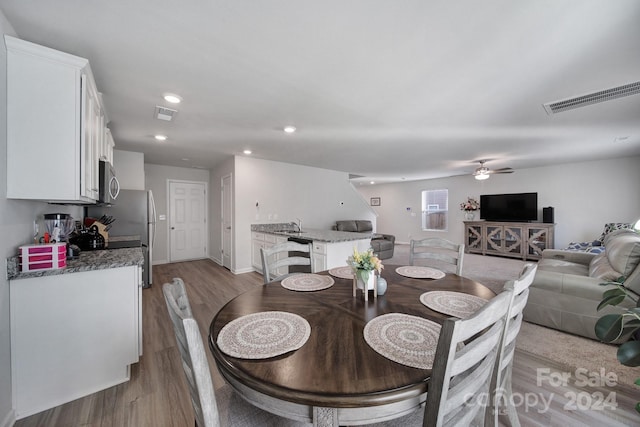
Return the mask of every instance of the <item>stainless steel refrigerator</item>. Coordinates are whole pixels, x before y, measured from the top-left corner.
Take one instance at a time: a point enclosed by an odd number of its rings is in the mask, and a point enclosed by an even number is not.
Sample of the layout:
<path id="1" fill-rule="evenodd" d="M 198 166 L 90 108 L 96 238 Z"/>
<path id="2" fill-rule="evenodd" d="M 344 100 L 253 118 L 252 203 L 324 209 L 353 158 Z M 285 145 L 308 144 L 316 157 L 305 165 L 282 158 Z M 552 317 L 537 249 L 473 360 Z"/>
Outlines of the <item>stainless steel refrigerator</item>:
<path id="1" fill-rule="evenodd" d="M 122 190 L 110 206 L 92 206 L 86 208 L 86 215 L 95 218 L 100 218 L 104 215 L 113 217 L 115 220 L 111 225 L 109 232 L 109 239 L 124 236 L 133 238 L 138 235 L 144 254 L 143 279 L 143 287 L 147 288 L 151 286 L 153 281 L 152 268 L 153 250 L 156 228 L 156 210 L 152 192 L 145 190 Z M 119 247 L 127 247 L 120 243 Z"/>

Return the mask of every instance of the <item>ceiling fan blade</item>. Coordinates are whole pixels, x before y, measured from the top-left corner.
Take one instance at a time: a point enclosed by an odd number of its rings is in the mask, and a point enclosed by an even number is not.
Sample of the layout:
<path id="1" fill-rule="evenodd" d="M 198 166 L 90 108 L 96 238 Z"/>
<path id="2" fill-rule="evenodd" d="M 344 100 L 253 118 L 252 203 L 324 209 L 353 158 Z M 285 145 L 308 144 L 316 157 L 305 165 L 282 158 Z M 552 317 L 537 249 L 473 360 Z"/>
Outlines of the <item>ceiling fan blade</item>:
<path id="1" fill-rule="evenodd" d="M 493 170 L 488 173 L 492 174 L 505 174 L 512 173 L 515 171 L 511 168 L 503 168 L 499 169 Z"/>

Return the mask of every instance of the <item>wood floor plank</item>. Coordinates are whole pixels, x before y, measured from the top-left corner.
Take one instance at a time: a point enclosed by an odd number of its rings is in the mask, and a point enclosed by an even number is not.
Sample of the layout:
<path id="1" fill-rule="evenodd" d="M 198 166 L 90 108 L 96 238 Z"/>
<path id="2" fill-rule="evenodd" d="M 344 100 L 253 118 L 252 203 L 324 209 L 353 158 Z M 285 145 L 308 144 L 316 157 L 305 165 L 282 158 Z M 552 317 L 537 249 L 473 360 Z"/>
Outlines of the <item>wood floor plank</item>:
<path id="1" fill-rule="evenodd" d="M 120 426 L 143 427 L 171 426 L 181 427 L 193 425 L 193 415 L 188 390 L 183 377 L 182 367 L 160 285 L 180 276 L 185 282 L 195 317 L 205 340 L 210 322 L 216 312 L 225 304 L 240 293 L 257 286 L 263 286 L 262 277 L 256 273 L 235 275 L 210 260 L 201 260 L 154 266 L 155 283 L 152 287 L 143 291 L 144 354 L 139 363 L 131 367 L 131 381 L 15 422 L 16 427 Z M 633 408 L 636 400 L 640 400 L 640 390 L 622 386 L 610 387 L 576 387 L 569 383 L 566 387 L 553 387 L 546 383 L 536 386 L 538 368 L 548 369 L 552 372 L 562 372 L 562 368 L 552 361 L 517 350 L 514 361 L 513 380 L 514 393 L 553 399 L 548 411 L 541 405 L 519 405 L 518 412 L 522 426 L 640 426 L 640 417 Z M 618 406 L 616 410 L 565 410 L 566 393 L 587 393 L 591 395 L 596 392 L 615 393 Z M 215 388 L 221 387 L 225 383 L 215 367 L 211 354 L 207 351 Z"/>

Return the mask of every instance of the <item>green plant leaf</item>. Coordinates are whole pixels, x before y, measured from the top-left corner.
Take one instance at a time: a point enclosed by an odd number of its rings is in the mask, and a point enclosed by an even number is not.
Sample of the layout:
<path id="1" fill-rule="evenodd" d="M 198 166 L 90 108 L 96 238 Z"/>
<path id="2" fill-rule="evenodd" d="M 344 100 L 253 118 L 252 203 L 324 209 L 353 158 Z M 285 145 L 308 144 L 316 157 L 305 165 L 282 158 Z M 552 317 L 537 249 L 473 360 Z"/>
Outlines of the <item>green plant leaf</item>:
<path id="1" fill-rule="evenodd" d="M 603 298 L 608 298 L 614 296 L 626 296 L 626 293 L 624 289 L 619 288 L 615 287 L 617 288 L 610 289 L 604 292 L 603 294 Z"/>
<path id="2" fill-rule="evenodd" d="M 604 342 L 611 342 L 619 338 L 623 330 L 623 316 L 619 314 L 608 314 L 598 319 L 595 326 L 595 333 L 598 338 L 599 339 Z"/>
<path id="3" fill-rule="evenodd" d="M 608 297 L 604 297 L 597 307 L 597 312 L 608 305 L 616 306 L 625 300 L 626 296 L 623 290 L 621 295 L 620 292 L 614 294 L 614 293 L 610 294 Z M 604 293 L 605 294 L 611 291 L 620 291 L 617 289 L 613 289 Z"/>
<path id="4" fill-rule="evenodd" d="M 640 386 L 640 378 L 637 378 L 634 383 L 636 385 Z"/>
<path id="5" fill-rule="evenodd" d="M 639 414 L 640 412 L 640 402 L 638 402 L 637 404 L 636 402 L 635 409 Z"/>
<path id="6" fill-rule="evenodd" d="M 626 366 L 635 367 L 640 366 L 640 341 L 628 341 L 620 346 L 618 349 L 617 354 L 618 361 L 622 364 Z"/>

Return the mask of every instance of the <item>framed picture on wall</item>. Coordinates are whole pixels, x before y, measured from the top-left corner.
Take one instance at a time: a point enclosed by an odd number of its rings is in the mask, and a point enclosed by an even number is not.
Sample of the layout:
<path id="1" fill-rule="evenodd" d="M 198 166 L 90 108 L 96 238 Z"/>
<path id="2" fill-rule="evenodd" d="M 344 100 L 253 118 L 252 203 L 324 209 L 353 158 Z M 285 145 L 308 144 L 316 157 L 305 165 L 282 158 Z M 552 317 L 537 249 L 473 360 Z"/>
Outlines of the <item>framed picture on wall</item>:
<path id="1" fill-rule="evenodd" d="M 370 200 L 370 205 L 373 206 L 380 206 L 381 202 L 381 201 L 380 197 L 372 197 Z"/>

